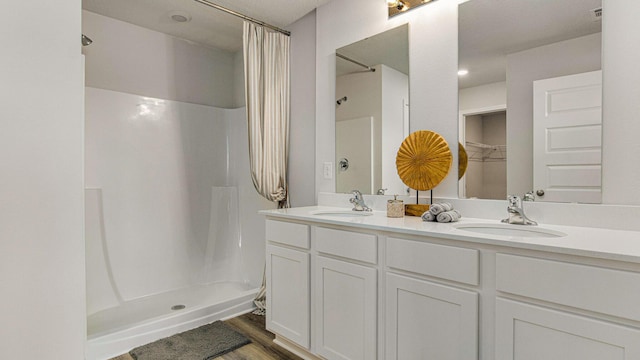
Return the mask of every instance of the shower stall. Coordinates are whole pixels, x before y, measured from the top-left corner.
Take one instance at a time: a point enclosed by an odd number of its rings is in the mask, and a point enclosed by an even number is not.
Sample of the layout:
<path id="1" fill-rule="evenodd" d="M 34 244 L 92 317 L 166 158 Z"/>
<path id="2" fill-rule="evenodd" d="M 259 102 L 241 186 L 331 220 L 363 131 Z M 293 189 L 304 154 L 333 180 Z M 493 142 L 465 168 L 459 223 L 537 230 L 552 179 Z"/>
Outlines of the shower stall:
<path id="1" fill-rule="evenodd" d="M 132 348 L 210 322 L 250 311 L 262 278 L 264 246 L 259 209 L 274 206 L 258 197 L 250 179 L 245 109 L 225 109 L 133 95 L 122 92 L 87 87 L 85 94 L 85 214 L 87 293 L 87 359 L 106 359 L 126 352 Z"/>

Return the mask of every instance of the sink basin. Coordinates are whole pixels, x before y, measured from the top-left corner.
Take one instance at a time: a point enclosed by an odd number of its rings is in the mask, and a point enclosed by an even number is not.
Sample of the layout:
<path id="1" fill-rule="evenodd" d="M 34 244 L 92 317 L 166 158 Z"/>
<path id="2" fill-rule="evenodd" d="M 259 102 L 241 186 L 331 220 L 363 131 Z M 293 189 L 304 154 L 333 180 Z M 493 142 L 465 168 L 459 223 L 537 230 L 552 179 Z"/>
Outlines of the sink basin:
<path id="1" fill-rule="evenodd" d="M 455 226 L 459 230 L 484 234 L 516 237 L 539 238 L 550 238 L 563 237 L 567 235 L 565 233 L 536 226 L 523 225 L 501 224 L 489 224 L 479 223 L 477 224 L 462 224 Z"/>
<path id="2" fill-rule="evenodd" d="M 371 212 L 360 211 L 344 210 L 319 210 L 317 211 L 311 212 L 311 215 L 322 216 L 345 217 L 359 217 L 370 216 L 374 214 Z"/>

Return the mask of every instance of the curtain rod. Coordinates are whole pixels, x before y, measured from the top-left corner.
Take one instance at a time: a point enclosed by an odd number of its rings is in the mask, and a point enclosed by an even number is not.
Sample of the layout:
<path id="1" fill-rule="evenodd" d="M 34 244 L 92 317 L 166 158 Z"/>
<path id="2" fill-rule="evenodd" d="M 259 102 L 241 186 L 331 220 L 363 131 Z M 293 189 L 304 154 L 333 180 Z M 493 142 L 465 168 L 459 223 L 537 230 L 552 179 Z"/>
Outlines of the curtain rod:
<path id="1" fill-rule="evenodd" d="M 353 63 L 363 67 L 369 71 L 374 72 L 375 72 L 375 68 L 369 66 L 347 57 L 343 55 L 336 52 L 336 56 L 341 58 L 345 60 Z M 198 1 L 200 0 L 195 0 Z"/>
<path id="2" fill-rule="evenodd" d="M 240 18 L 251 22 L 268 28 L 281 33 L 287 36 L 290 36 L 290 32 L 269 24 L 234 11 L 229 9 L 206 0 L 194 0 L 197 2 L 202 4 L 230 14 Z"/>

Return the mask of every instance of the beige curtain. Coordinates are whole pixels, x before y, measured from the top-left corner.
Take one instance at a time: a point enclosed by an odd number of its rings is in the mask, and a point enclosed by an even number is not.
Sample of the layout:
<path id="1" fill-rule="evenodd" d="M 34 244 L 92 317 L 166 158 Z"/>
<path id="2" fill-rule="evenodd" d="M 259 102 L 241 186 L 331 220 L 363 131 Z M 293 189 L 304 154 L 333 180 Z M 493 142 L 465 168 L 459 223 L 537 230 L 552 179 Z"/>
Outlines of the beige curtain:
<path id="1" fill-rule="evenodd" d="M 254 186 L 263 197 L 278 204 L 278 208 L 289 207 L 287 179 L 287 166 L 289 134 L 289 102 L 290 98 L 289 69 L 289 54 L 290 40 L 288 36 L 280 33 L 267 31 L 264 27 L 245 21 L 243 34 L 245 81 L 245 90 L 249 136 L 249 150 L 251 174 Z M 263 284 L 254 302 L 258 308 L 258 313 L 264 313 L 266 292 L 264 274 L 263 275 Z"/>
<path id="2" fill-rule="evenodd" d="M 260 26 L 244 21 L 244 37 L 245 95 L 246 96 L 251 174 L 255 188 L 264 198 L 278 203 L 279 208 L 288 207 L 287 178 L 286 180 L 289 128 L 289 37 L 283 34 L 268 31 Z"/>

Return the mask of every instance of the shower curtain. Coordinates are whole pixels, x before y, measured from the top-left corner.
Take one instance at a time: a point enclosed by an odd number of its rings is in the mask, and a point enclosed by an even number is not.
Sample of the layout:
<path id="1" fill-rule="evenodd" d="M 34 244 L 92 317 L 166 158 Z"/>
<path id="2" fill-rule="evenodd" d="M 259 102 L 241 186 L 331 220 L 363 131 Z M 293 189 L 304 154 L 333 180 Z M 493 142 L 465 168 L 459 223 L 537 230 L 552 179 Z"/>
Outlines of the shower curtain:
<path id="1" fill-rule="evenodd" d="M 278 208 L 289 207 L 287 180 L 287 165 L 289 134 L 289 98 L 290 94 L 289 73 L 289 56 L 290 40 L 288 36 L 279 33 L 266 31 L 264 27 L 245 21 L 243 32 L 245 83 L 245 90 L 249 136 L 249 150 L 251 174 L 254 186 L 263 197 L 278 204 Z M 265 281 L 263 273 L 263 283 L 255 301 L 258 311 L 263 313 L 265 309 Z"/>

